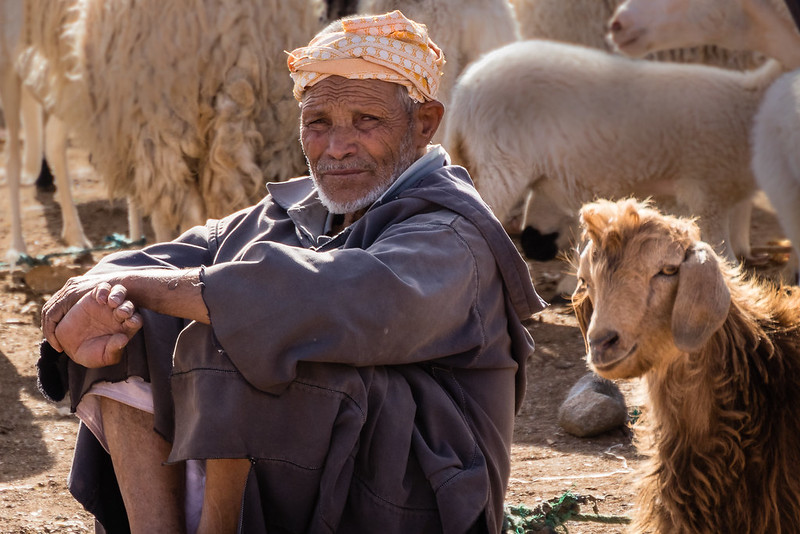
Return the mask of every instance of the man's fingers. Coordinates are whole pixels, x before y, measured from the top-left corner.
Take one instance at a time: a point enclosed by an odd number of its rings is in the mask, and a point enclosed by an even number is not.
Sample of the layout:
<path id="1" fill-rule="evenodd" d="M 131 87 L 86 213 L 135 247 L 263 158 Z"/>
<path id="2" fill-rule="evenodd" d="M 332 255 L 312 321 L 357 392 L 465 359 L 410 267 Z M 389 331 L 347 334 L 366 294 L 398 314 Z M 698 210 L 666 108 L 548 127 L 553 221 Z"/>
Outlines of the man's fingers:
<path id="1" fill-rule="evenodd" d="M 122 322 L 132 317 L 135 312 L 135 308 L 132 302 L 127 300 L 121 304 L 113 310 L 113 316 L 117 321 Z"/>
<path id="2" fill-rule="evenodd" d="M 125 320 L 122 324 L 124 332 L 129 338 L 131 337 L 142 328 L 143 324 L 143 320 L 140 314 L 134 313 L 131 317 Z"/>
<path id="3" fill-rule="evenodd" d="M 106 282 L 101 282 L 96 285 L 92 291 L 95 298 L 99 303 L 104 304 L 108 303 L 109 299 L 109 295 L 111 292 L 112 288 L 110 284 Z"/>
<path id="4" fill-rule="evenodd" d="M 55 350 L 62 352 L 63 348 L 57 339 L 55 331 L 59 321 L 62 319 L 65 314 L 64 309 L 60 307 L 51 306 L 45 313 L 43 308 L 42 321 L 42 330 L 45 338 Z"/>
<path id="5" fill-rule="evenodd" d="M 117 284 L 110 288 L 107 299 L 108 303 L 113 307 L 116 307 L 126 302 L 127 290 L 124 286 Z"/>

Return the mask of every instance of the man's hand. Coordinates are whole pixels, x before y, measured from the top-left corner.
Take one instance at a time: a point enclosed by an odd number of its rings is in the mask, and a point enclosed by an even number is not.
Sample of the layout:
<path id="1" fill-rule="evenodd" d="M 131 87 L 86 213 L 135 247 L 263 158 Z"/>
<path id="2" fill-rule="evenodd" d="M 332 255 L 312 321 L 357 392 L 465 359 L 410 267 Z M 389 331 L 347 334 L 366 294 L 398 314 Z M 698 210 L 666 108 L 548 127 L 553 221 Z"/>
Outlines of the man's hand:
<path id="1" fill-rule="evenodd" d="M 101 277 L 86 275 L 70 278 L 65 285 L 54 294 L 43 306 L 41 324 L 43 333 L 45 338 L 56 351 L 64 351 L 55 334 L 56 327 L 72 307 L 86 294 L 98 287 L 107 280 Z M 110 285 L 105 284 L 105 288 L 110 289 Z"/>
<path id="2" fill-rule="evenodd" d="M 126 288 L 120 285 L 112 286 L 104 281 L 84 295 L 72 306 L 55 326 L 53 339 L 61 350 L 77 363 L 90 368 L 111 365 L 119 362 L 124 348 L 132 337 L 142 326 L 142 318 L 135 310 L 132 302 L 126 299 Z"/>
<path id="3" fill-rule="evenodd" d="M 73 332 L 58 328 L 73 308 L 89 293 L 94 291 L 97 303 L 121 309 L 117 314 L 124 314 L 129 309 L 133 314 L 133 301 L 138 308 L 145 308 L 159 313 L 210 324 L 209 313 L 202 296 L 202 287 L 199 276 L 200 268 L 180 269 L 151 268 L 145 269 L 118 270 L 112 273 L 87 275 L 70 278 L 64 286 L 49 299 L 42 308 L 42 330 L 45 338 L 55 350 L 69 354 L 81 343 L 64 346 L 64 340 L 79 334 L 83 327 L 75 316 L 71 321 Z M 88 313 L 84 310 L 79 316 L 83 320 L 97 320 L 94 314 L 98 309 Z M 118 315 L 119 321 L 123 322 L 122 315 Z M 131 301 L 122 307 L 123 301 Z M 110 329 L 107 334 L 114 333 Z"/>

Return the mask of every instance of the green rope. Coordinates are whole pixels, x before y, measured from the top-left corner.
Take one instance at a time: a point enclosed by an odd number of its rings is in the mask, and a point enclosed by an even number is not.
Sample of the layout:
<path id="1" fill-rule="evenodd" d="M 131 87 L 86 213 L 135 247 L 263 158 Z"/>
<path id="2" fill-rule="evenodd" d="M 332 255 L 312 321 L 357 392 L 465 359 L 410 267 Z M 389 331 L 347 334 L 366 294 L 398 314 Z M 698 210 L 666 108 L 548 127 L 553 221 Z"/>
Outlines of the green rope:
<path id="1" fill-rule="evenodd" d="M 606 524 L 630 524 L 630 518 L 623 516 L 609 516 L 599 515 L 596 497 L 577 495 L 567 490 L 561 497 L 552 499 L 532 509 L 524 505 L 506 505 L 503 529 L 503 534 L 533 534 L 548 530 L 561 530 L 568 534 L 566 523 L 570 521 L 595 522 Z M 594 514 L 580 514 L 580 506 L 591 502 Z"/>
<path id="2" fill-rule="evenodd" d="M 116 250 L 126 248 L 141 246 L 146 243 L 145 236 L 138 240 L 134 241 L 120 234 L 115 233 L 104 238 L 104 241 L 109 244 L 88 248 L 84 248 L 70 247 L 64 251 L 42 255 L 32 256 L 25 254 L 21 254 L 18 258 L 16 262 L 10 263 L 0 262 L 0 269 L 6 269 L 10 268 L 14 265 L 26 265 L 31 267 L 41 265 L 49 265 L 52 258 L 63 256 L 69 256 L 78 257 L 92 252 Z"/>

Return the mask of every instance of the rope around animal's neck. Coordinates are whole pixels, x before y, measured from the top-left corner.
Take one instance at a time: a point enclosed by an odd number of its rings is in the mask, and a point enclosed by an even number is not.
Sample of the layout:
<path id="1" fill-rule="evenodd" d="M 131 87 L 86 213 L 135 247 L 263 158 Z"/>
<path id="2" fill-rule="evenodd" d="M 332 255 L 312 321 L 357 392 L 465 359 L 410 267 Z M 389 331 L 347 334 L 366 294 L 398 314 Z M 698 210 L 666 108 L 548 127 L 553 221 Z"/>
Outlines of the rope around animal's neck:
<path id="1" fill-rule="evenodd" d="M 605 516 L 599 514 L 596 497 L 577 495 L 567 490 L 562 496 L 552 499 L 533 508 L 522 505 L 506 505 L 503 529 L 504 534 L 532 534 L 560 529 L 567 534 L 566 523 L 570 521 L 587 522 L 594 522 L 606 524 L 628 524 L 632 521 L 627 516 Z M 591 502 L 594 514 L 580 514 L 580 506 Z"/>

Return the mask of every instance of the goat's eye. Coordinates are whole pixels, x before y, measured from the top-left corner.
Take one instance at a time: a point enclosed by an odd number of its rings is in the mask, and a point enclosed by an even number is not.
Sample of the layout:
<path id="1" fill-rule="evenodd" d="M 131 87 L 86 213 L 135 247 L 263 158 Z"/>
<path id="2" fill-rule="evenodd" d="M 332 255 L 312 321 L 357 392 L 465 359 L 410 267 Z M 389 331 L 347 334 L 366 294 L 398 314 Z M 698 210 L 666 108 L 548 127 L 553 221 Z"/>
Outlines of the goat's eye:
<path id="1" fill-rule="evenodd" d="M 665 276 L 672 276 L 678 273 L 679 269 L 679 265 L 665 265 L 658 274 Z"/>

